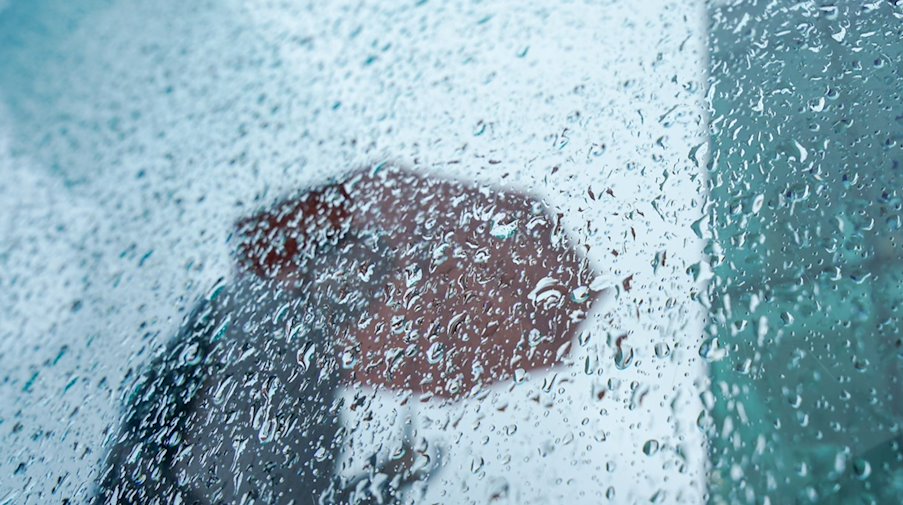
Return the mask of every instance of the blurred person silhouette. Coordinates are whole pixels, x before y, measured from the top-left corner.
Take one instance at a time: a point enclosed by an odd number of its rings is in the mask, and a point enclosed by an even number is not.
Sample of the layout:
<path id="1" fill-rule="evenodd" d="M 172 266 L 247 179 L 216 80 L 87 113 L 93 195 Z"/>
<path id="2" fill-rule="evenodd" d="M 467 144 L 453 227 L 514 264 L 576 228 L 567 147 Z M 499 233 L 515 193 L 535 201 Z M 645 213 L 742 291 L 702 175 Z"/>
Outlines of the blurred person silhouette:
<path id="1" fill-rule="evenodd" d="M 342 387 L 365 387 L 410 392 L 447 401 L 474 396 L 483 388 L 512 377 L 515 370 L 546 369 L 562 360 L 579 324 L 598 295 L 588 287 L 594 272 L 568 243 L 559 219 L 532 197 L 443 179 L 379 164 L 374 169 L 352 172 L 341 180 L 303 192 L 237 223 L 232 238 L 236 266 L 232 282 L 220 282 L 193 310 L 180 331 L 131 386 L 120 425 L 102 472 L 95 503 L 396 503 L 414 481 L 427 479 L 435 467 L 415 469 L 413 448 L 407 445 L 399 459 L 380 463 L 374 455 L 366 473 L 349 479 L 338 478 L 335 466 L 344 446 L 337 391 Z"/>

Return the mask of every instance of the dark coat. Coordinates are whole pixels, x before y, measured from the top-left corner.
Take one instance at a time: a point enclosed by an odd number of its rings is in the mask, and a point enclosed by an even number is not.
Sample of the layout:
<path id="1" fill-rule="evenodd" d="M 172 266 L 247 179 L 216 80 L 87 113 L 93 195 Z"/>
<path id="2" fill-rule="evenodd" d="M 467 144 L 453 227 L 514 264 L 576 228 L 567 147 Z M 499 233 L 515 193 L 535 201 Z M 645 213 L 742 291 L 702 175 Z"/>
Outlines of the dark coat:
<path id="1" fill-rule="evenodd" d="M 236 503 L 252 497 L 256 503 L 311 503 L 330 487 L 339 440 L 335 396 L 339 379 L 327 336 L 331 318 L 312 309 L 310 295 L 272 287 L 249 277 L 236 286 L 198 304 L 187 325 L 141 377 L 131 394 L 120 432 L 107 464 L 97 501 L 105 503 Z"/>
<path id="2" fill-rule="evenodd" d="M 233 285 L 217 290 L 198 304 L 179 333 L 138 379 L 127 401 L 122 423 L 103 470 L 95 503 L 159 503 L 217 504 L 222 503 L 344 503 L 367 476 L 341 484 L 334 476 L 334 466 L 342 446 L 336 393 L 341 379 L 335 348 L 365 310 L 387 269 L 385 251 L 378 238 L 345 233 L 340 237 L 323 235 L 313 254 L 300 254 L 287 279 L 241 268 Z M 390 491 L 378 498 L 383 504 L 392 499 Z M 366 503 L 367 498 L 355 498 L 356 503 Z"/>

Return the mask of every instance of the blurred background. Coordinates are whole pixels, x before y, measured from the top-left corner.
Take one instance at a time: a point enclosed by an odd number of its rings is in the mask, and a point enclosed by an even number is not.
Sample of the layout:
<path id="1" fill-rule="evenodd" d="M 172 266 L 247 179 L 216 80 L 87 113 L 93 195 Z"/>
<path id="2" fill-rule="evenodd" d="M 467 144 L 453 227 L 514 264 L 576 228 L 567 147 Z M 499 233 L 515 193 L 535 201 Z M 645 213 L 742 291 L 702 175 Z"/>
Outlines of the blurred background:
<path id="1" fill-rule="evenodd" d="M 166 347 L 198 300 L 234 274 L 229 246 L 234 222 L 296 191 L 389 161 L 434 177 L 533 195 L 554 211 L 573 246 L 598 273 L 590 287 L 603 294 L 557 367 L 525 373 L 457 402 L 356 385 L 343 388 L 341 473 L 352 476 L 411 440 L 441 456 L 435 475 L 402 498 L 409 503 L 435 503 L 896 503 L 903 494 L 901 301 L 903 293 L 900 244 L 903 122 L 903 6 L 896 2 L 635 2 L 577 0 L 554 3 L 411 0 L 313 3 L 275 0 L 141 3 L 130 0 L 5 0 L 0 9 L 0 503 L 84 503 L 92 498 L 134 380 Z"/>

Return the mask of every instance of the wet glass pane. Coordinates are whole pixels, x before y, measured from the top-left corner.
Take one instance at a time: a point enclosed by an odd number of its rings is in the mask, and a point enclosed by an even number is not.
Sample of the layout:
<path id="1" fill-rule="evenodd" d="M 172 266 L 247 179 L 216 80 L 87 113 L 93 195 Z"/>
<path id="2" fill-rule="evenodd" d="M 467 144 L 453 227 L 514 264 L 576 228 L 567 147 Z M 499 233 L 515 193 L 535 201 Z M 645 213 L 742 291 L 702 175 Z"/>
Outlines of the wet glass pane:
<path id="1" fill-rule="evenodd" d="M 903 494 L 900 214 L 903 129 L 903 6 L 893 2 L 604 2 L 269 1 L 0 0 L 0 503 L 386 504 L 391 503 L 897 503 Z"/>
<path id="2" fill-rule="evenodd" d="M 751 2 L 711 6 L 709 39 L 712 151 L 710 170 L 712 240 L 707 254 L 716 274 L 711 285 L 712 310 L 704 353 L 711 365 L 711 483 L 714 503 L 896 503 L 903 495 L 903 403 L 903 346 L 900 317 L 903 282 L 900 223 L 903 158 L 903 37 L 903 9 L 894 3 L 816 2 L 786 5 Z"/>

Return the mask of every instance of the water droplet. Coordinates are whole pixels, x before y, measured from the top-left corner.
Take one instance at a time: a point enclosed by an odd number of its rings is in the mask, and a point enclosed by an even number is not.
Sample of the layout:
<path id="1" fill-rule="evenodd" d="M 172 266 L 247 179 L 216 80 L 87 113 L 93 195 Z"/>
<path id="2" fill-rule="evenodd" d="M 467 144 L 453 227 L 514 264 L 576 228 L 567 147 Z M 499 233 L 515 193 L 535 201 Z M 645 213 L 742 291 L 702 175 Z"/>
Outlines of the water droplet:
<path id="1" fill-rule="evenodd" d="M 625 344 L 618 347 L 614 355 L 614 361 L 617 369 L 624 370 L 630 367 L 633 362 L 634 356 L 634 352 L 631 346 Z"/>
<path id="2" fill-rule="evenodd" d="M 483 120 L 479 120 L 481 121 L 478 121 L 473 130 L 473 135 L 476 136 L 480 136 L 484 134 L 486 132 L 487 128 L 487 124 Z"/>
<path id="3" fill-rule="evenodd" d="M 831 34 L 832 39 L 833 39 L 838 42 L 842 42 L 844 39 L 847 33 L 847 31 L 845 27 L 841 26 L 838 32 L 834 33 Z"/>
<path id="4" fill-rule="evenodd" d="M 858 459 L 853 462 L 853 471 L 856 477 L 860 480 L 865 480 L 869 478 L 872 472 L 872 468 L 868 460 L 862 459 Z"/>
<path id="5" fill-rule="evenodd" d="M 590 298 L 591 293 L 589 288 L 585 286 L 579 286 L 572 291 L 571 296 L 571 300 L 576 303 L 583 303 L 587 302 Z"/>
<path id="6" fill-rule="evenodd" d="M 444 356 L 445 350 L 445 345 L 440 342 L 434 342 L 429 348 L 427 352 L 427 357 L 428 363 L 432 365 L 436 365 L 442 362 Z"/>
<path id="7" fill-rule="evenodd" d="M 179 361 L 182 366 L 193 366 L 198 364 L 201 359 L 201 355 L 199 351 L 199 343 L 193 343 L 185 347 L 181 353 L 179 357 Z"/>
<path id="8" fill-rule="evenodd" d="M 642 450 L 644 454 L 648 456 L 651 456 L 657 453 L 660 449 L 660 445 L 658 441 L 654 439 L 651 439 L 644 443 Z"/>
<path id="9" fill-rule="evenodd" d="M 301 367 L 302 372 L 306 372 L 311 366 L 315 350 L 314 342 L 308 341 L 297 351 L 297 362 Z"/>
<path id="10" fill-rule="evenodd" d="M 545 277 L 538 282 L 535 287 L 527 296 L 534 304 L 549 307 L 556 305 L 563 297 L 562 287 L 556 279 L 551 277 Z"/>
<path id="11" fill-rule="evenodd" d="M 258 438 L 261 444 L 266 444 L 270 443 L 274 439 L 276 432 L 276 422 L 268 416 L 266 416 L 261 424 L 258 434 Z"/>
<path id="12" fill-rule="evenodd" d="M 518 220 L 513 220 L 506 223 L 501 221 L 505 218 L 502 217 L 494 220 L 490 229 L 490 235 L 497 239 L 504 240 L 510 239 L 516 235 L 518 228 Z"/>
<path id="13" fill-rule="evenodd" d="M 405 269 L 405 281 L 408 288 L 412 287 L 422 280 L 423 276 L 423 272 L 419 265 L 415 264 L 409 264 Z"/>
<path id="14" fill-rule="evenodd" d="M 712 362 L 716 362 L 722 360 L 727 354 L 727 350 L 722 345 L 718 337 L 710 337 L 703 342 L 699 350 L 699 355 L 707 361 Z"/>
<path id="15" fill-rule="evenodd" d="M 655 345 L 655 353 L 658 358 L 665 358 L 669 356 L 671 352 L 671 348 L 666 342 L 660 342 Z"/>

